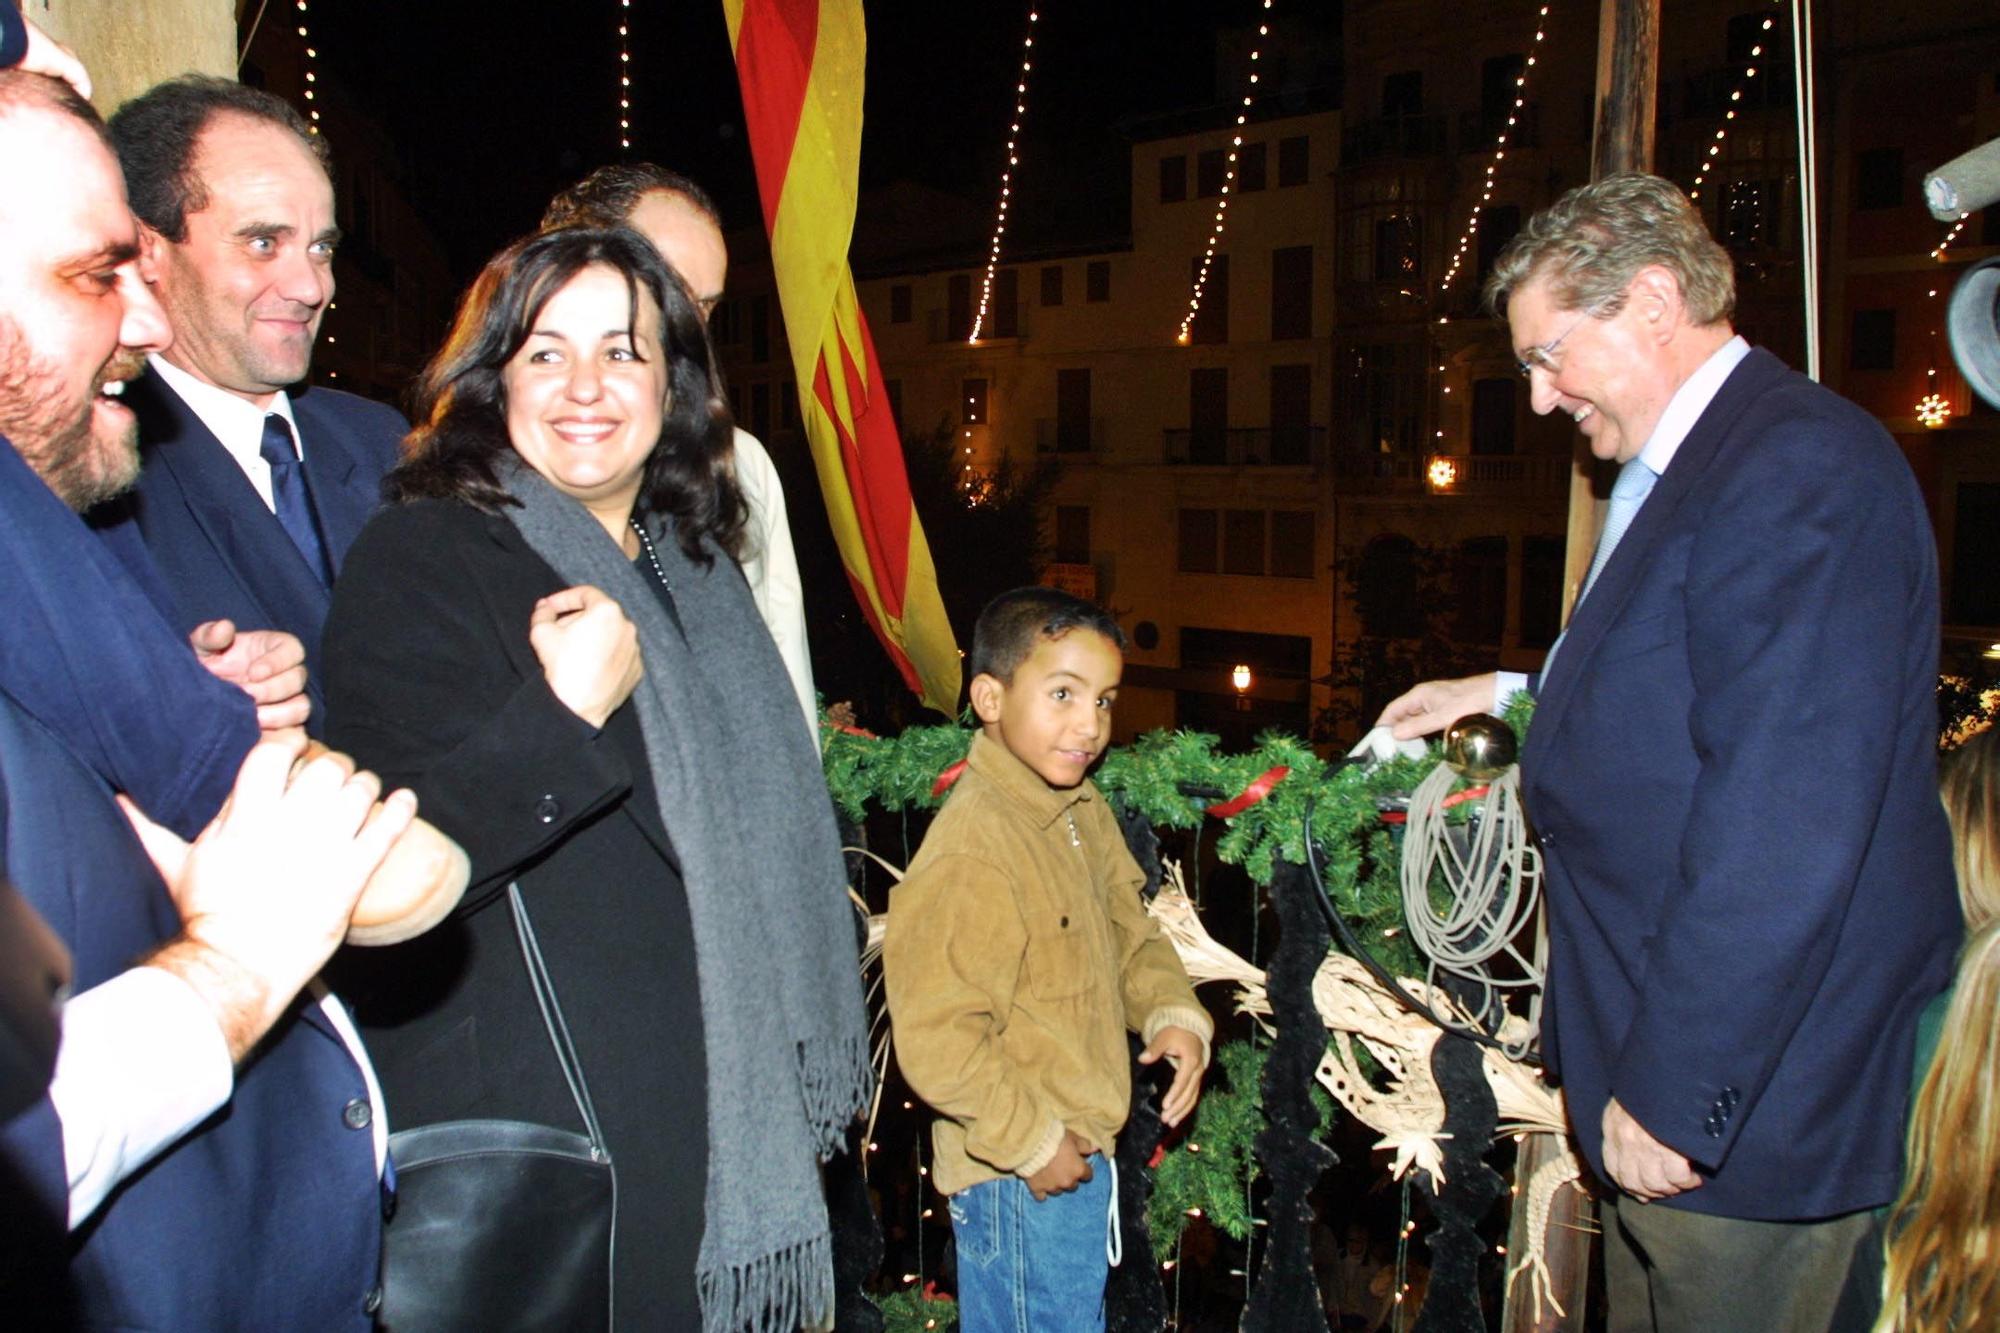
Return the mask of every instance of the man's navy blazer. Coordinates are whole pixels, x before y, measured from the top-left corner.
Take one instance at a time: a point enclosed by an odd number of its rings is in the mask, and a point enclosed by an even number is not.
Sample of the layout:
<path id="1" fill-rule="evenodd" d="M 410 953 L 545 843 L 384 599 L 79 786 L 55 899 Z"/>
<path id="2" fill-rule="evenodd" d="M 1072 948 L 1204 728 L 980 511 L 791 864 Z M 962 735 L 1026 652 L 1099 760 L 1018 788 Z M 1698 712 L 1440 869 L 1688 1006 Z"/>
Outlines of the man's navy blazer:
<path id="1" fill-rule="evenodd" d="M 296 635 L 306 647 L 312 733 L 319 734 L 325 706 L 319 685 L 319 642 L 330 596 L 240 467 L 198 417 L 158 375 L 147 375 L 129 386 L 125 399 L 138 415 L 143 466 L 137 486 L 126 495 L 91 512 L 91 522 L 159 598 L 164 593 L 167 618 L 184 634 L 203 621 L 227 617 L 242 629 L 280 629 Z M 381 480 L 395 462 L 407 424 L 398 412 L 367 399 L 319 386 L 295 389 L 290 399 L 301 437 L 304 468 L 336 575 L 354 538 L 380 503 Z"/>
<path id="2" fill-rule="evenodd" d="M 1524 792 L 1544 852 L 1552 938 L 1542 1037 L 1586 1157 L 1603 1173 L 1601 1115 L 1613 1095 L 1654 1136 L 1690 1158 L 1708 1179 L 1667 1205 L 1726 1216 L 1779 1220 L 1823 1218 L 1888 1202 L 1897 1190 L 1917 1014 L 1948 983 L 1961 930 L 1946 823 L 1935 787 L 1939 615 L 1933 536 L 1918 489 L 1898 448 L 1873 418 L 1760 351 L 1751 351 L 1703 413 L 1577 610 L 1539 698 L 1522 757 Z"/>
<path id="3" fill-rule="evenodd" d="M 369 1097 L 362 1072 L 315 1004 L 297 1008 L 238 1070 L 234 1094 L 221 1110 L 121 1184 L 64 1248 L 67 1176 L 60 1122 L 46 1097 L 0 1130 L 0 1201 L 11 1229 L 58 1238 L 31 1261 L 17 1252 L 0 1265 L 0 1299 L 20 1326 L 140 1329 L 370 1329 L 370 1293 L 378 1278 L 382 1201 L 368 1121 L 346 1108 Z M 0 845 L 7 876 L 59 935 L 72 954 L 76 993 L 119 974 L 180 930 L 176 907 L 102 781 L 65 744 L 0 691 Z"/>

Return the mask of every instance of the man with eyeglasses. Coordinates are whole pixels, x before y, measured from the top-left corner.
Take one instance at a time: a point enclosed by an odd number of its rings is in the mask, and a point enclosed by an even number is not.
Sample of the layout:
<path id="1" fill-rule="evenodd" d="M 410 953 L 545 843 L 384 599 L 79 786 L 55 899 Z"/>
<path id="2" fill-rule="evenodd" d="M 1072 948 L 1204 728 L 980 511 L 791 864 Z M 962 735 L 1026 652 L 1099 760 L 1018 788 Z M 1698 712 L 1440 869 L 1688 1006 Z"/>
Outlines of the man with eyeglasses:
<path id="1" fill-rule="evenodd" d="M 1401 738 L 1426 734 L 1527 686 L 1537 697 L 1521 770 L 1544 856 L 1551 940 L 1542 1042 L 1586 1158 L 1610 1184 L 1603 1221 L 1613 1330 L 1827 1329 L 1849 1267 L 1880 1263 L 1869 1211 L 1894 1197 L 1917 1013 L 1948 982 L 1960 926 L 1947 833 L 1935 791 L 1935 696 L 1939 616 L 1933 535 L 1908 463 L 1877 421 L 1734 335 L 1732 266 L 1682 192 L 1657 177 L 1626 173 L 1574 190 L 1529 223 L 1496 262 L 1487 300 L 1504 313 L 1536 412 L 1569 414 L 1597 458 L 1621 464 L 1600 542 L 1570 623 L 1535 680 L 1498 674 L 1423 684 L 1390 704 L 1381 717 Z"/>

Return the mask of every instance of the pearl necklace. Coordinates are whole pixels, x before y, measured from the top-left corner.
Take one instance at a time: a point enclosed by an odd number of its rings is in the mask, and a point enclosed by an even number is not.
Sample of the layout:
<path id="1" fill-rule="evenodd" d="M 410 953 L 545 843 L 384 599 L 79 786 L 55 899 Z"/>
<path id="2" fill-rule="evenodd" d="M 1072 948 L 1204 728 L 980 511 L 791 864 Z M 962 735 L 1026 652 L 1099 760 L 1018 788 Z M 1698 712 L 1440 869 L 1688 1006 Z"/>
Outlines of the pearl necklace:
<path id="1" fill-rule="evenodd" d="M 650 537 L 638 519 L 635 517 L 630 520 L 630 525 L 637 536 L 643 552 L 663 587 L 671 594 L 672 585 L 660 562 Z"/>

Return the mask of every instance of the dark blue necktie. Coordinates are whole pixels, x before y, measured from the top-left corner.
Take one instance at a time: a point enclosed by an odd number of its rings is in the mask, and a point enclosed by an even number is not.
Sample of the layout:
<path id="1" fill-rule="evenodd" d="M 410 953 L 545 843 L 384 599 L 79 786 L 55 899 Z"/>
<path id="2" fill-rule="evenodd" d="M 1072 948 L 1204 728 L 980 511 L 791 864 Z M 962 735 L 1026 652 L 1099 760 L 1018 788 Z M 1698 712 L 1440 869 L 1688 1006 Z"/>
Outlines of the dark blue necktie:
<path id="1" fill-rule="evenodd" d="M 281 415 L 271 414 L 266 416 L 259 452 L 270 467 L 275 513 L 290 539 L 323 586 L 331 586 L 332 572 L 311 498 L 307 478 L 288 421 Z"/>

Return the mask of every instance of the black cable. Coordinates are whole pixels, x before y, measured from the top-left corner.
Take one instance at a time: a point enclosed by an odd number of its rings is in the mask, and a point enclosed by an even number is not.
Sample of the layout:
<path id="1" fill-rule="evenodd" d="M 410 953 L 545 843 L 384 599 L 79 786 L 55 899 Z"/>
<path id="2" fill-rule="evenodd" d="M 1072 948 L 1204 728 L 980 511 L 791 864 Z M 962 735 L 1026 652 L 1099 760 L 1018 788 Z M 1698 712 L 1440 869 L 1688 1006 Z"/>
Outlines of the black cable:
<path id="1" fill-rule="evenodd" d="M 1477 1026 L 1462 1028 L 1443 1019 L 1427 1004 L 1408 992 L 1361 942 L 1334 906 L 1320 869 L 1313 829 L 1314 794 L 1308 791 L 1303 808 L 1304 843 L 1307 868 L 1318 890 L 1317 901 L 1331 931 L 1348 953 L 1363 965 L 1376 980 L 1408 1010 L 1424 1018 L 1445 1032 L 1472 1040 L 1527 1065 L 1540 1067 L 1540 1058 L 1530 1053 L 1515 1057 L 1505 1045 Z"/>

